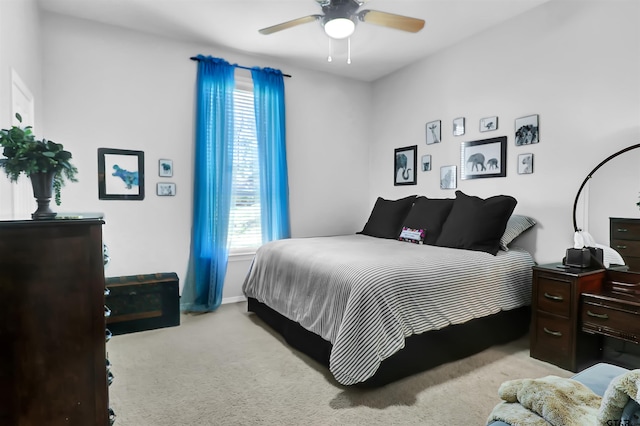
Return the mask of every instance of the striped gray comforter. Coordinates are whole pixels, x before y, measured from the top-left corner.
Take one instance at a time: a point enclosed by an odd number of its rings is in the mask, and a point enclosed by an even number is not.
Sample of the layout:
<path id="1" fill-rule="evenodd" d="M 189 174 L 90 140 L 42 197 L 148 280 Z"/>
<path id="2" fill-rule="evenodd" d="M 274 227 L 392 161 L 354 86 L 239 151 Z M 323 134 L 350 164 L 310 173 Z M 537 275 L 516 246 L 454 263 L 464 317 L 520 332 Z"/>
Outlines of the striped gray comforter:
<path id="1" fill-rule="evenodd" d="M 244 295 L 254 298 L 333 344 L 329 368 L 339 383 L 349 385 L 364 381 L 375 374 L 381 362 L 404 347 L 404 339 L 410 335 L 438 329 L 530 304 L 531 290 L 531 266 L 535 264 L 530 254 L 520 249 L 499 252 L 497 256 L 482 252 L 421 245 L 360 235 L 289 239 L 270 242 L 258 250 L 243 286 Z"/>

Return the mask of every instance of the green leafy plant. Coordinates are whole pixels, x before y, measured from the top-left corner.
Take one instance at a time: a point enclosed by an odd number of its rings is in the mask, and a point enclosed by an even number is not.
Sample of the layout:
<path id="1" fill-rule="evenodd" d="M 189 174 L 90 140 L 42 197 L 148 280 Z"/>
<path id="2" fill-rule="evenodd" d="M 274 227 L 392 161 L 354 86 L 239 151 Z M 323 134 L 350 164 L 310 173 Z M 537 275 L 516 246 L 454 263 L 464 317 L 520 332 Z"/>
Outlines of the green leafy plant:
<path id="1" fill-rule="evenodd" d="M 76 176 L 77 170 L 71 163 L 72 154 L 64 149 L 63 145 L 46 139 L 36 139 L 31 126 L 22 127 L 13 125 L 11 129 L 0 129 L 0 144 L 3 148 L 3 154 L 6 158 L 0 160 L 0 166 L 4 168 L 6 174 L 12 182 L 16 182 L 22 172 L 29 177 L 37 173 L 55 172 L 53 183 L 56 204 L 61 205 L 61 189 L 65 183 L 65 178 L 73 182 L 77 182 Z M 15 117 L 21 125 L 22 117 L 17 112 Z"/>

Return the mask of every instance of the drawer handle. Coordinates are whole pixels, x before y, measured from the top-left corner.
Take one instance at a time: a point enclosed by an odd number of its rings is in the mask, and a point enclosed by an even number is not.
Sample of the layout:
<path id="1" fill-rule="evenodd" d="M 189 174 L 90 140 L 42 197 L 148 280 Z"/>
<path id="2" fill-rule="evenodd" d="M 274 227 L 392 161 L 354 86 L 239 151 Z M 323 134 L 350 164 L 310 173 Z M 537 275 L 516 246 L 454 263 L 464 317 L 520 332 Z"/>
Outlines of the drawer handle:
<path id="1" fill-rule="evenodd" d="M 137 294 L 137 292 L 135 291 L 131 291 L 129 294 L 129 296 L 136 296 Z"/>
<path id="2" fill-rule="evenodd" d="M 616 245 L 616 248 L 621 249 L 627 249 L 627 246 L 625 245 Z"/>
<path id="3" fill-rule="evenodd" d="M 563 297 L 561 296 L 552 295 L 546 292 L 544 293 L 544 297 L 545 297 L 552 300 L 557 301 L 563 301 Z"/>
<path id="4" fill-rule="evenodd" d="M 113 335 L 111 331 L 107 328 L 105 332 L 105 342 L 109 342 L 111 339 Z"/>
<path id="5" fill-rule="evenodd" d="M 543 329 L 545 333 L 552 335 L 556 337 L 561 337 L 562 335 L 562 333 L 557 331 L 553 331 L 548 329 L 545 327 Z"/>
<path id="6" fill-rule="evenodd" d="M 111 311 L 105 304 L 104 309 L 104 314 L 105 318 L 109 318 L 111 314 Z"/>
<path id="7" fill-rule="evenodd" d="M 628 232 L 628 229 L 624 228 L 619 228 L 618 227 L 617 232 Z"/>
<path id="8" fill-rule="evenodd" d="M 105 297 L 110 295 L 110 288 L 109 290 L 106 286 L 104 290 L 104 295 Z"/>
<path id="9" fill-rule="evenodd" d="M 587 315 L 593 317 L 601 319 L 609 319 L 608 315 L 606 314 L 602 314 L 594 313 L 589 310 L 587 311 Z"/>

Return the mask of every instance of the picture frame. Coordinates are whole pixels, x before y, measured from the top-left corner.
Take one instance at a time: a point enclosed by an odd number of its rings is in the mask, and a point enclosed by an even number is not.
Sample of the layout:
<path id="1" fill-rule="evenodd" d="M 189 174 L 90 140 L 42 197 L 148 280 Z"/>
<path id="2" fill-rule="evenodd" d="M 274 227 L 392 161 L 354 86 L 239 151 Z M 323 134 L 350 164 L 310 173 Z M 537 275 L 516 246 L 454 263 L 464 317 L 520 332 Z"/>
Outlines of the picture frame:
<path id="1" fill-rule="evenodd" d="M 507 136 L 501 136 L 501 137 L 465 142 L 461 144 L 461 180 L 471 179 L 498 177 L 506 177 L 506 160 Z"/>
<path id="2" fill-rule="evenodd" d="M 394 186 L 405 185 L 417 185 L 417 145 L 400 148 L 396 148 L 394 151 Z"/>
<path id="3" fill-rule="evenodd" d="M 432 162 L 430 153 L 421 157 L 421 170 L 424 172 L 431 171 L 432 167 Z"/>
<path id="4" fill-rule="evenodd" d="M 515 119 L 515 145 L 518 146 L 534 144 L 539 143 L 539 116 L 536 114 Z"/>
<path id="5" fill-rule="evenodd" d="M 498 129 L 498 117 L 496 116 L 490 116 L 492 117 L 488 117 L 480 119 L 480 132 L 494 131 Z"/>
<path id="6" fill-rule="evenodd" d="M 441 142 L 441 120 L 436 120 L 426 123 L 425 127 L 426 133 L 426 144 L 428 145 Z"/>
<path id="7" fill-rule="evenodd" d="M 143 200 L 145 195 L 144 176 L 144 151 L 103 148 L 98 148 L 98 167 L 99 199 L 104 200 Z"/>
<path id="8" fill-rule="evenodd" d="M 161 177 L 173 177 L 173 161 L 169 159 L 159 159 L 158 166 L 158 175 Z"/>
<path id="9" fill-rule="evenodd" d="M 465 118 L 463 117 L 458 117 L 453 120 L 453 136 L 461 136 L 465 134 Z"/>
<path id="10" fill-rule="evenodd" d="M 535 165 L 533 161 L 534 157 L 534 153 L 526 153 L 524 154 L 519 154 L 518 157 L 518 165 L 517 163 L 518 174 L 532 174 L 534 170 L 533 166 Z"/>
<path id="11" fill-rule="evenodd" d="M 156 186 L 156 195 L 159 196 L 175 196 L 176 194 L 176 185 L 175 183 L 163 182 L 158 182 Z"/>
<path id="12" fill-rule="evenodd" d="M 457 166 L 453 165 L 449 165 L 447 166 L 440 166 L 440 189 L 457 189 Z"/>

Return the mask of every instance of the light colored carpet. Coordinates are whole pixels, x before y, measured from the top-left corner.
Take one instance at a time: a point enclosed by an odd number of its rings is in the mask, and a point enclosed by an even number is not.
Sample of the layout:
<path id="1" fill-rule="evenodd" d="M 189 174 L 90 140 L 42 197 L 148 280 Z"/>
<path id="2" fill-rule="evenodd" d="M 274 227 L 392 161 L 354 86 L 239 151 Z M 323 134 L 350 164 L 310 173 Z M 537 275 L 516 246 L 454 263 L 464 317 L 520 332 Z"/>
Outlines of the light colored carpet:
<path id="1" fill-rule="evenodd" d="M 518 378 L 533 378 L 552 374 L 569 378 L 573 373 L 529 357 L 528 338 L 523 338 L 509 344 L 492 348 L 471 357 L 444 365 L 377 389 L 344 388 L 333 379 L 328 370 L 289 346 L 254 315 L 246 312 L 246 303 L 223 305 L 217 312 L 193 316 L 181 316 L 181 326 L 116 336 L 106 345 L 115 379 L 110 388 L 110 402 L 117 415 L 116 426 L 239 425 L 449 425 L 456 426 L 483 425 L 494 405 L 499 402 L 496 391 L 503 381 Z"/>

